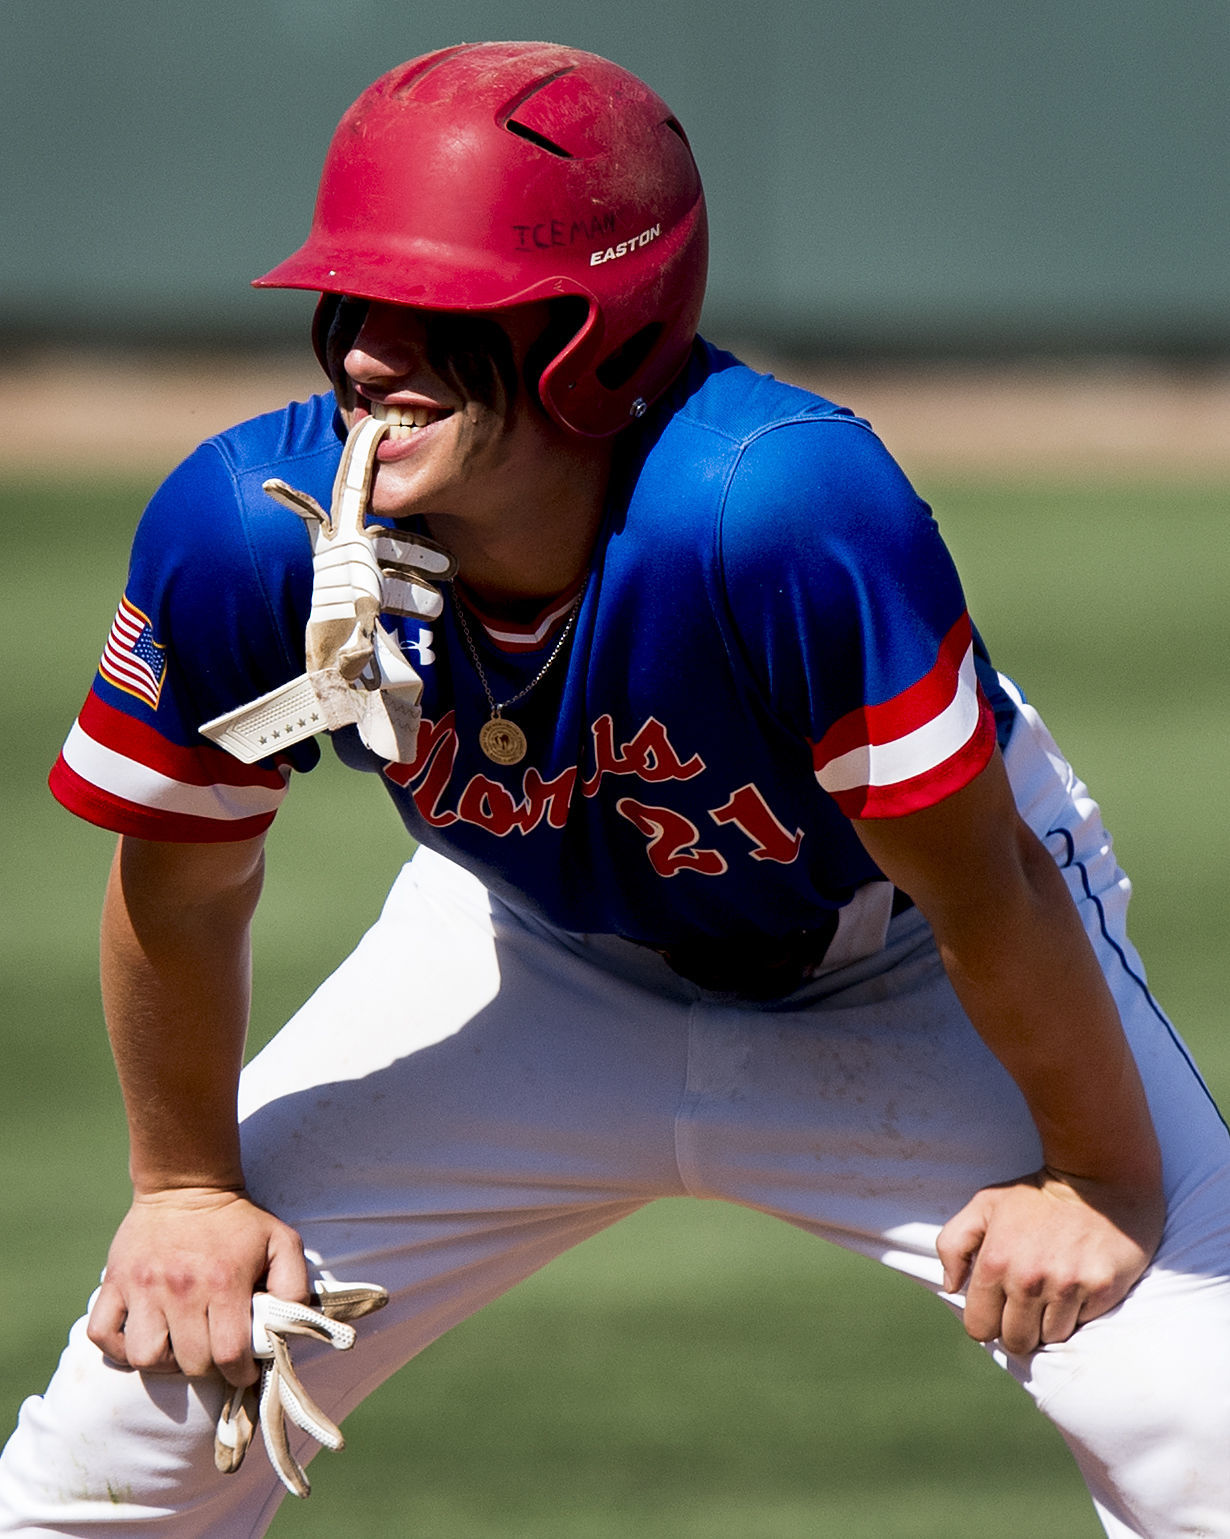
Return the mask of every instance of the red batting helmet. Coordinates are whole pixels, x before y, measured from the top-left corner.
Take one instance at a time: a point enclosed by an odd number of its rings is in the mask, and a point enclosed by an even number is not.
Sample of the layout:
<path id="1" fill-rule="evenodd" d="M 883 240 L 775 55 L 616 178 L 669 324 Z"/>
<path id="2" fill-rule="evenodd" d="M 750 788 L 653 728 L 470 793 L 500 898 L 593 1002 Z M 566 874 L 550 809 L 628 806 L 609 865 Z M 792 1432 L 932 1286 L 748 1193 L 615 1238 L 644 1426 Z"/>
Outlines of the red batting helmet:
<path id="1" fill-rule="evenodd" d="M 707 225 L 700 178 L 684 133 L 666 105 L 637 77 L 596 55 L 548 43 L 500 42 L 452 47 L 403 64 L 372 84 L 343 116 L 326 157 L 310 235 L 298 251 L 255 282 L 256 286 L 310 289 L 432 309 L 481 312 L 564 295 L 586 300 L 589 313 L 575 335 L 543 369 L 538 390 L 547 413 L 570 432 L 599 437 L 618 431 L 666 389 L 684 364 L 699 321 L 706 273 Z"/>

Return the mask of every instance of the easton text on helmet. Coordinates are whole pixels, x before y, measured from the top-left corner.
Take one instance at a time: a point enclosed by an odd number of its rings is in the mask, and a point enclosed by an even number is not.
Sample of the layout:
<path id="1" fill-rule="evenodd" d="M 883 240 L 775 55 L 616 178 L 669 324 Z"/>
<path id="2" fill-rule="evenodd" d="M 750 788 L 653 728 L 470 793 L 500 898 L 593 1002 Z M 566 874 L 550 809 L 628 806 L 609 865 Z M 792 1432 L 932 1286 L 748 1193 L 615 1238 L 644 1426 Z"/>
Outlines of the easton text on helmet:
<path id="1" fill-rule="evenodd" d="M 614 246 L 592 252 L 589 261 L 591 267 L 626 256 L 631 252 L 651 242 L 661 235 L 661 225 L 657 224 L 647 229 L 629 240 Z"/>

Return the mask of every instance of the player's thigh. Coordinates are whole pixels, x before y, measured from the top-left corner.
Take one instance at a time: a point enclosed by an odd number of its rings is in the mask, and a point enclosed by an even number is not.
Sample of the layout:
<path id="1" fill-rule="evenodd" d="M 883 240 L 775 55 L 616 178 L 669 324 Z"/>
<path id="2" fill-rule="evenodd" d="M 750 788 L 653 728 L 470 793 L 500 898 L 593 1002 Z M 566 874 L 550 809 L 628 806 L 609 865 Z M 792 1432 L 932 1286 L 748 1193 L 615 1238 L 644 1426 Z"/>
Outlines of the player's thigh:
<path id="1" fill-rule="evenodd" d="M 595 951 L 509 911 L 451 863 L 420 853 L 396 882 L 381 917 L 351 956 L 244 1071 L 240 1102 L 245 1141 L 262 1195 L 295 1208 L 328 1209 L 342 1189 L 364 1209 L 413 1211 L 427 1204 L 549 1204 L 566 1196 L 580 1201 L 660 1194 L 674 1172 L 671 1125 L 686 1073 L 687 1007 L 646 990 L 639 979 L 595 964 Z"/>
<path id="2" fill-rule="evenodd" d="M 692 1189 L 768 1211 L 827 1239 L 894 1264 L 938 1288 L 942 1275 L 934 1245 L 939 1228 L 979 1187 L 1036 1169 L 1042 1158 L 1037 1134 L 1018 1089 L 974 1031 L 948 984 L 925 919 L 915 909 L 894 919 L 884 953 L 826 975 L 775 1006 L 754 1008 L 715 1001 L 695 1011 L 689 1100 L 679 1136 Z"/>
<path id="3" fill-rule="evenodd" d="M 697 1004 L 693 1018 L 688 1099 L 680 1119 L 681 1167 L 691 1190 L 768 1210 L 825 1238 L 885 1261 L 938 1290 L 943 1274 L 934 1248 L 939 1229 L 982 1187 L 1027 1175 L 1043 1160 L 1037 1131 L 1018 1087 L 976 1034 L 943 972 L 927 922 L 913 910 L 895 919 L 883 954 L 829 974 L 776 1006 L 755 1008 L 714 1000 Z M 1158 1127 L 1170 1218 L 1159 1264 L 1214 1275 L 1230 1274 L 1229 1219 L 1222 1211 L 1230 1136 L 1188 1054 L 1145 986 L 1110 906 L 1095 895 L 1078 899 L 1091 943 L 1116 996 Z M 1212 1200 L 1195 1225 L 1181 1219 L 1206 1191 Z M 1199 1233 L 1207 1246 L 1197 1257 L 1190 1249 Z"/>
<path id="4" fill-rule="evenodd" d="M 331 1267 L 361 1267 L 387 1287 L 421 1287 L 430 1272 L 442 1277 L 504 1253 L 515 1269 L 529 1267 L 595 1209 L 616 1210 L 680 1190 L 673 1145 L 674 1117 L 686 1078 L 687 1004 L 654 994 L 629 970 L 602 966 L 601 954 L 507 910 L 450 863 L 420 854 L 397 882 L 380 919 L 351 956 L 245 1072 L 242 1098 L 245 1173 L 254 1198 L 300 1229 L 309 1247 Z"/>

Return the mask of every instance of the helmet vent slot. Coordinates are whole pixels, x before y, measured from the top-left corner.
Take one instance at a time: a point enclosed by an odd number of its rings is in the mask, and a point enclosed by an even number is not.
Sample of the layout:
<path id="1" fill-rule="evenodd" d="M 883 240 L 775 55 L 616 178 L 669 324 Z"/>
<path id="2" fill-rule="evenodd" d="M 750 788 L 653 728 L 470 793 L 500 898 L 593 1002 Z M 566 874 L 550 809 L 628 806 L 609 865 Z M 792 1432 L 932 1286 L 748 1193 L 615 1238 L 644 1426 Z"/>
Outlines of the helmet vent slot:
<path id="1" fill-rule="evenodd" d="M 533 144 L 554 156 L 564 159 L 574 158 L 568 150 L 534 129 L 513 119 L 508 119 L 504 125 L 509 132 Z"/>
<path id="2" fill-rule="evenodd" d="M 678 120 L 673 117 L 668 117 L 664 122 L 664 126 L 673 133 L 690 149 L 690 145 L 687 136 Z"/>
<path id="3" fill-rule="evenodd" d="M 599 364 L 595 371 L 596 376 L 603 387 L 609 391 L 619 390 L 633 378 L 647 358 L 663 329 L 662 323 L 654 322 L 643 327 Z"/>
<path id="4" fill-rule="evenodd" d="M 425 78 L 441 66 L 472 49 L 476 45 L 468 44 L 460 44 L 410 62 L 397 79 L 393 89 L 393 94 L 397 99 L 411 95 Z"/>

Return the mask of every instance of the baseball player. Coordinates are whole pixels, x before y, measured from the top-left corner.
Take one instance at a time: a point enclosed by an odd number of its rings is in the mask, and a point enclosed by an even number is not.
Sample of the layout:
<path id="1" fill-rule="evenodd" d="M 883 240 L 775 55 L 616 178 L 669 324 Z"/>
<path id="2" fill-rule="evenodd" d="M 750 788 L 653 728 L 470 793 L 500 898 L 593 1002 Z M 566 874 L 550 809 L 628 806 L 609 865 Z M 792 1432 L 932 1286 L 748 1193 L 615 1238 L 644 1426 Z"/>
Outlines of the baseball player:
<path id="1" fill-rule="evenodd" d="M 749 1204 L 892 1267 L 937 1294 L 1031 1395 L 1069 1442 L 1109 1536 L 1230 1535 L 1230 1138 L 1188 1055 L 1152 998 L 1124 929 L 1128 889 L 1094 804 L 1018 688 L 991 665 L 932 517 L 867 424 L 846 409 L 751 370 L 696 337 L 707 255 L 702 189 L 684 131 L 658 97 L 620 67 L 567 47 L 499 43 L 450 48 L 396 68 L 359 97 L 333 138 L 307 243 L 257 283 L 319 292 L 313 340 L 332 391 L 213 437 L 172 474 L 148 505 L 94 685 L 51 776 L 61 802 L 120 835 L 103 916 L 102 992 L 131 1129 L 133 1204 L 111 1247 L 103 1282 L 45 1395 L 28 1400 L 0 1465 L 0 1533 L 255 1535 L 355 1403 L 440 1333 L 572 1245 L 657 1197 L 686 1195 Z M 239 1076 L 247 1009 L 248 927 L 262 882 L 262 839 L 295 776 L 318 762 L 323 732 L 347 764 L 381 778 L 417 848 L 356 951 Z"/>

